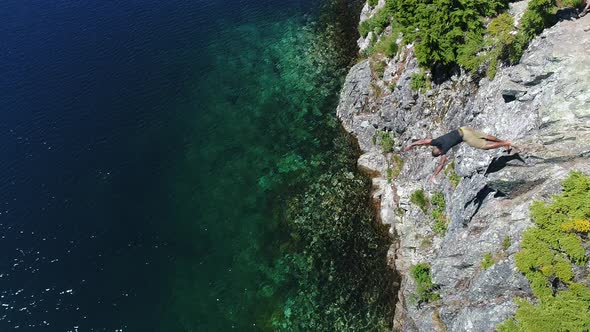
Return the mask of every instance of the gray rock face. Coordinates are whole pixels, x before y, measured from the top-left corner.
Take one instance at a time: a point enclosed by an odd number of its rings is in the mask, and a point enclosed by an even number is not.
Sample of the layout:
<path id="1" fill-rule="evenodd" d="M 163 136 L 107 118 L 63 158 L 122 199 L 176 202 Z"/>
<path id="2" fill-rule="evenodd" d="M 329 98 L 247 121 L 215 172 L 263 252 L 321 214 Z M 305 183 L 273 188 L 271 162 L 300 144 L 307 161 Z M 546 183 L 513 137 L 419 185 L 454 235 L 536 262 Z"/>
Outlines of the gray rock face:
<path id="1" fill-rule="evenodd" d="M 358 165 L 373 176 L 374 199 L 379 201 L 381 222 L 389 226 L 394 240 L 389 259 L 402 277 L 394 323 L 396 331 L 494 331 L 496 325 L 512 315 L 516 308 L 514 297 L 531 298 L 531 292 L 527 281 L 515 268 L 513 255 L 519 250 L 523 230 L 530 226 L 529 207 L 534 200 L 546 200 L 561 189 L 560 181 L 572 170 L 581 170 L 590 175 L 590 38 L 590 15 L 578 20 L 560 22 L 533 41 L 517 66 L 500 69 L 494 81 L 484 79 L 476 83 L 467 75 L 458 75 L 424 93 L 418 93 L 410 88 L 411 75 L 419 71 L 411 46 L 404 48 L 387 66 L 383 79 L 377 79 L 371 73 L 369 59 L 352 67 L 343 88 L 337 113 L 344 127 L 356 137 L 363 152 Z M 400 152 L 402 147 L 416 139 L 439 136 L 460 126 L 469 126 L 501 138 L 511 140 L 524 151 L 510 156 L 502 150 L 477 150 L 462 144 L 449 154 L 461 179 L 455 189 L 444 174 L 440 173 L 435 184 L 427 181 L 437 164 L 427 148 L 417 148 L 408 152 Z M 438 191 L 444 193 L 448 223 L 445 235 L 434 233 L 432 217 L 410 202 L 410 196 L 416 189 L 423 189 L 429 196 Z M 420 262 L 428 262 L 431 266 L 433 282 L 439 286 L 440 300 L 418 306 L 412 299 L 417 286 L 409 274 L 410 267 Z M 394 153 L 383 154 L 376 138 L 378 131 L 394 132 L 395 141 Z M 385 177 L 395 154 L 400 155 L 405 164 L 398 177 L 388 182 Z M 494 263 L 485 270 L 482 265 L 485 254 L 490 254 Z"/>

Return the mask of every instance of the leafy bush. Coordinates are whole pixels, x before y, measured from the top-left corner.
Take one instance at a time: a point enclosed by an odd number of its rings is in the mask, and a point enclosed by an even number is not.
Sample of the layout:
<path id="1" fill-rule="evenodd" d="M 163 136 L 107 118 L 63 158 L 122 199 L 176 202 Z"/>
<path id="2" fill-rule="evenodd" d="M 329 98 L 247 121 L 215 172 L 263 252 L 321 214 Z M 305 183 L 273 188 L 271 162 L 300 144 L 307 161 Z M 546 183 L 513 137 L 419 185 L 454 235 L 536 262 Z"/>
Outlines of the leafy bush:
<path id="1" fill-rule="evenodd" d="M 447 225 L 448 227 L 446 220 L 436 219 L 433 226 L 433 231 L 437 234 L 443 235 L 446 233 Z"/>
<path id="2" fill-rule="evenodd" d="M 370 7 L 374 7 L 377 6 L 378 2 L 378 0 L 367 0 L 367 2 Z"/>
<path id="3" fill-rule="evenodd" d="M 534 202 L 531 206 L 531 215 L 534 220 L 534 226 L 524 231 L 521 251 L 515 255 L 517 268 L 523 273 L 530 282 L 533 293 L 538 299 L 536 305 L 523 299 L 517 300 L 518 307 L 515 316 L 497 327 L 500 332 L 525 331 L 587 331 L 590 326 L 590 289 L 583 284 L 575 281 L 572 269 L 572 264 L 585 265 L 587 259 L 581 237 L 563 229 L 562 226 L 577 220 L 585 220 L 590 217 L 590 178 L 579 172 L 572 172 L 563 183 L 563 194 L 553 196 L 549 204 Z M 558 283 L 564 286 L 557 288 Z"/>
<path id="4" fill-rule="evenodd" d="M 492 257 L 492 254 L 490 253 L 486 253 L 483 258 L 480 264 L 481 264 L 482 268 L 485 270 L 493 265 L 495 262 Z"/>
<path id="5" fill-rule="evenodd" d="M 396 22 L 395 27 L 403 33 L 404 43 L 415 43 L 415 55 L 421 67 L 432 67 L 439 65 L 451 67 L 457 64 L 468 70 L 474 70 L 486 63 L 488 77 L 493 78 L 499 64 L 504 62 L 517 63 L 532 39 L 545 28 L 555 23 L 555 0 L 531 0 L 521 22 L 521 28 L 516 36 L 511 33 L 514 27 L 512 17 L 504 12 L 508 6 L 508 0 L 494 0 L 490 1 L 476 0 L 453 1 L 449 0 L 387 0 L 385 6 L 372 17 L 359 25 L 359 32 L 364 38 L 371 30 L 379 35 L 392 20 Z M 395 55 L 396 47 L 389 39 L 382 48 Z M 486 29 L 484 21 L 491 17 L 495 17 Z M 578 5 L 581 0 L 563 0 L 569 1 L 574 5 Z M 423 86 L 415 84 L 415 91 Z M 398 38 L 396 32 L 391 38 Z"/>
<path id="6" fill-rule="evenodd" d="M 417 284 L 416 297 L 419 303 L 424 303 L 440 299 L 440 295 L 434 291 L 435 285 L 433 284 L 430 272 L 430 266 L 426 263 L 420 263 L 413 266 L 410 270 L 410 274 Z"/>
<path id="7" fill-rule="evenodd" d="M 527 9 L 523 15 L 520 23 L 522 33 L 526 36 L 528 40 L 531 40 L 545 28 L 550 26 L 557 22 L 554 14 L 556 9 L 556 4 L 555 0 L 531 0 L 528 5 Z"/>
<path id="8" fill-rule="evenodd" d="M 489 64 L 486 75 L 490 80 L 494 78 L 499 64 L 507 58 L 509 53 L 508 51 L 516 40 L 516 38 L 512 33 L 514 26 L 514 19 L 507 13 L 503 13 L 491 21 L 487 29 L 489 42 L 491 49 L 488 53 Z"/>
<path id="9" fill-rule="evenodd" d="M 430 203 L 428 198 L 425 194 L 424 190 L 420 189 L 413 192 L 410 197 L 410 202 L 417 206 L 425 213 L 426 213 Z"/>
<path id="10" fill-rule="evenodd" d="M 467 70 L 471 71 L 479 68 L 485 61 L 485 57 L 478 54 L 481 52 L 484 45 L 484 38 L 483 34 L 474 32 L 468 32 L 465 38 L 465 42 L 462 46 L 458 48 L 457 53 L 457 63 Z"/>
<path id="11" fill-rule="evenodd" d="M 476 70 L 483 64 L 487 64 L 487 75 L 489 79 L 493 79 L 497 71 L 498 65 L 506 60 L 516 39 L 512 32 L 514 28 L 514 21 L 511 15 L 507 13 L 502 13 L 490 21 L 484 37 L 476 34 L 470 33 L 464 46 L 459 49 L 458 63 L 468 70 Z"/>

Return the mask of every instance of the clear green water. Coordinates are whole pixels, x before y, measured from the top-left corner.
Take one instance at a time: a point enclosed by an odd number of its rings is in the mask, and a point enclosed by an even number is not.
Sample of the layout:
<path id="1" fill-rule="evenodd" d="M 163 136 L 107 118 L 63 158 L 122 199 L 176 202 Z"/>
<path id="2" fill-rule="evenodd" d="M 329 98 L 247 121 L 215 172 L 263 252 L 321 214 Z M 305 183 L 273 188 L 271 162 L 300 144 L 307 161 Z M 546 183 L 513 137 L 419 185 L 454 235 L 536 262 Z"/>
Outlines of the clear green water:
<path id="1" fill-rule="evenodd" d="M 355 211 L 351 216 L 369 227 L 359 231 L 369 231 L 375 242 L 367 259 L 376 261 L 379 269 L 384 269 L 386 243 L 368 224 L 372 222 L 368 205 L 368 183 L 355 173 L 356 152 L 354 143 L 343 133 L 335 116 L 339 90 L 354 57 L 355 21 L 359 4 L 336 1 L 324 4 L 316 13 L 305 16 L 299 13 L 250 22 L 217 31 L 205 50 L 210 67 L 194 87 L 195 115 L 184 124 L 190 128 L 183 159 L 177 162 L 170 187 L 176 206 L 172 209 L 179 226 L 166 231 L 187 254 L 175 259 L 175 271 L 169 288 L 173 290 L 162 325 L 165 330 L 181 329 L 191 331 L 281 329 L 294 330 L 312 328 L 298 325 L 297 321 L 312 321 L 304 312 L 316 314 L 324 312 L 319 299 L 333 301 L 334 294 L 322 294 L 322 275 L 309 275 L 310 271 L 323 271 L 319 266 L 327 263 L 314 258 L 307 247 L 310 240 L 303 238 L 288 222 L 298 214 L 286 209 L 325 209 L 317 205 L 288 203 L 306 192 L 325 175 L 323 186 L 336 187 L 334 181 L 347 171 L 356 192 L 335 198 L 330 207 L 349 206 Z M 388 313 L 385 305 L 378 310 L 369 306 L 363 314 L 374 311 L 376 319 Z M 331 252 L 330 243 L 325 243 L 325 257 L 330 261 L 330 255 L 348 255 L 343 251 Z M 288 307 L 299 301 L 310 305 L 299 312 Z M 314 259 L 304 274 L 298 262 Z M 389 302 L 388 297 L 375 294 L 379 299 L 374 307 Z M 379 286 L 386 293 L 387 281 L 379 280 Z M 314 295 L 304 300 L 296 298 L 301 293 Z M 330 224 L 332 220 L 315 220 L 320 223 Z M 367 277 L 379 271 L 364 271 Z M 345 229 L 352 235 L 355 229 Z"/>

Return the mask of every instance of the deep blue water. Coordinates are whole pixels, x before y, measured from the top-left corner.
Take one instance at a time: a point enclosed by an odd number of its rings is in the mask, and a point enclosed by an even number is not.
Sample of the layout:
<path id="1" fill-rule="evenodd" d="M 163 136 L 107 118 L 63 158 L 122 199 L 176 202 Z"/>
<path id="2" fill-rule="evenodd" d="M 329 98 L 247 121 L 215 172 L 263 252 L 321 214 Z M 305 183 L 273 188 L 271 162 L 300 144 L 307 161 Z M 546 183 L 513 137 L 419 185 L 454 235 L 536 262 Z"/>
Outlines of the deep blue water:
<path id="1" fill-rule="evenodd" d="M 325 50 L 312 27 L 320 12 L 321 1 L 297 0 L 187 1 L 55 1 L 5 0 L 0 7 L 0 196 L 0 330 L 70 331 L 167 331 L 256 330 L 260 317 L 274 303 L 272 299 L 259 300 L 261 265 L 272 261 L 286 235 L 280 230 L 277 208 L 296 188 L 288 170 L 275 166 L 283 160 L 305 160 L 319 151 L 333 149 L 330 136 L 301 119 L 300 114 L 315 114 L 317 119 L 333 116 L 338 89 L 346 69 L 347 60 L 328 60 L 341 57 L 350 59 L 352 49 Z"/>

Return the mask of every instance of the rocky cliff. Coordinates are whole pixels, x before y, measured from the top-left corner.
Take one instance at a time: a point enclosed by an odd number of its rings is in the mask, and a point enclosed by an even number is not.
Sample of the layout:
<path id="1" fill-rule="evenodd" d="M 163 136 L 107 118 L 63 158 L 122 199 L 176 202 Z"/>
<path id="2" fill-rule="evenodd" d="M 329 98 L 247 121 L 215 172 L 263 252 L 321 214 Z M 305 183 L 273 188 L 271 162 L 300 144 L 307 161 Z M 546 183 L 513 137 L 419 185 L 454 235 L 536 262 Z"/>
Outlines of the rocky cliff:
<path id="1" fill-rule="evenodd" d="M 381 222 L 389 226 L 393 244 L 390 250 L 390 262 L 402 278 L 395 314 L 394 329 L 404 331 L 493 331 L 495 326 L 515 313 L 514 297 L 532 298 L 528 280 L 515 268 L 514 255 L 519 249 L 523 231 L 531 225 L 529 206 L 534 200 L 547 200 L 562 189 L 560 182 L 572 169 L 590 173 L 590 15 L 577 20 L 563 21 L 546 30 L 531 43 L 518 65 L 499 69 L 496 78 L 476 80 L 465 74 L 458 74 L 424 92 L 411 90 L 411 75 L 420 72 L 411 45 L 404 46 L 393 59 L 383 59 L 386 64 L 382 78 L 373 69 L 375 58 L 362 61 L 351 69 L 342 90 L 337 113 L 345 128 L 356 137 L 363 153 L 358 162 L 359 167 L 373 176 L 373 197 Z M 500 150 L 481 151 L 462 144 L 450 152 L 450 164 L 434 183 L 427 181 L 438 163 L 427 148 L 417 148 L 409 152 L 401 152 L 401 148 L 416 139 L 435 137 L 461 126 L 469 126 L 504 139 L 511 140 L 524 151 L 510 154 Z M 416 296 L 417 284 L 410 276 L 410 267 L 423 262 L 429 264 L 438 300 L 425 302 Z M 433 214 L 436 206 L 411 202 L 412 195 L 422 189 L 427 199 L 439 192 L 444 195 L 444 217 Z M 394 142 L 392 150 L 383 143 L 391 138 Z M 363 16 L 372 15 L 365 8 Z"/>

